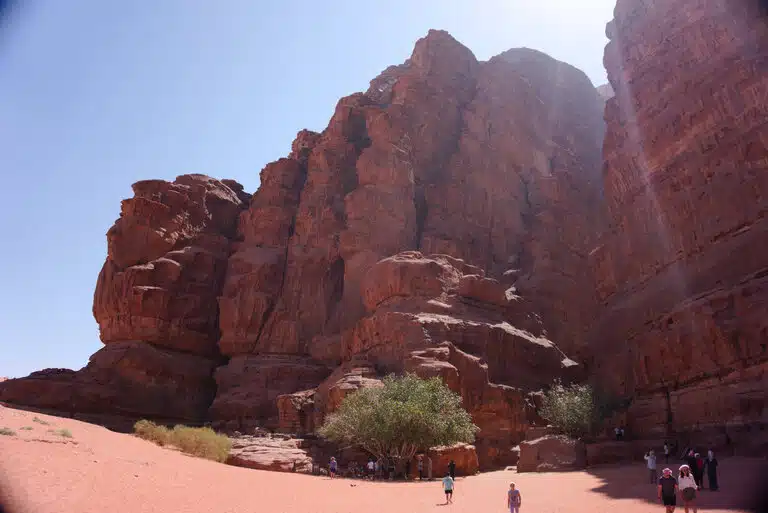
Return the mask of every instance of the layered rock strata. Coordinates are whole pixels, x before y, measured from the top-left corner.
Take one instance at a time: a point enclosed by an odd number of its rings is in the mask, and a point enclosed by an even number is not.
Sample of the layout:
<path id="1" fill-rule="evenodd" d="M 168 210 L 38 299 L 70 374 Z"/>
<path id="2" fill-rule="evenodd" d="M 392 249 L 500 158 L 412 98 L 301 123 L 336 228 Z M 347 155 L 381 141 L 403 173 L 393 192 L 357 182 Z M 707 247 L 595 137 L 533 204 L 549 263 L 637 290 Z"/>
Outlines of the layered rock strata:
<path id="1" fill-rule="evenodd" d="M 597 298 L 590 283 L 589 252 L 603 223 L 600 143 L 603 137 L 602 100 L 584 73 L 533 50 L 516 48 L 482 63 L 444 31 L 429 31 L 404 64 L 386 69 L 365 91 L 341 99 L 325 131 L 300 131 L 288 156 L 264 167 L 259 190 L 250 199 L 235 183 L 196 176 L 180 177 L 173 183 L 151 181 L 135 184 L 136 197 L 123 203 L 123 216 L 108 235 L 109 255 L 96 288 L 94 311 L 108 355 L 118 348 L 136 358 L 95 358 L 86 370 L 13 380 L 0 388 L 0 400 L 36 402 L 24 395 L 54 384 L 71 390 L 45 404 L 55 409 L 92 389 L 100 398 L 81 408 L 154 417 L 160 412 L 178 419 L 211 421 L 216 428 L 232 431 L 262 427 L 311 433 L 351 390 L 377 385 L 388 372 L 412 371 L 424 376 L 440 376 L 460 394 L 481 430 L 476 446 L 480 468 L 509 464 L 518 457 L 512 449 L 536 418 L 537 391 L 557 377 L 568 379 L 579 372 L 575 364 L 586 352 L 584 327 L 596 314 Z M 94 376 L 109 365 L 127 370 Z M 141 404 L 130 402 L 141 393 L 147 396 Z M 183 371 L 172 363 L 184 357 Z"/>
<path id="2" fill-rule="evenodd" d="M 604 148 L 605 196 L 612 226 L 592 255 L 603 313 L 592 334 L 593 374 L 614 393 L 635 398 L 626 418 L 635 435 L 650 436 L 708 428 L 723 428 L 768 421 L 765 399 L 768 391 L 768 218 L 768 161 L 766 157 L 768 78 L 764 70 L 768 53 L 768 20 L 758 1 L 736 3 L 719 0 L 651 1 L 618 0 L 613 21 L 608 24 L 605 63 L 616 96 L 608 100 L 605 112 L 607 127 Z"/>
<path id="3" fill-rule="evenodd" d="M 34 373 L 27 378 L 5 381 L 0 391 L 0 400 L 63 411 L 73 415 L 104 414 L 108 417 L 146 418 L 193 423 L 204 421 L 215 392 L 213 370 L 222 363 L 217 344 L 218 334 L 217 296 L 222 287 L 232 240 L 236 234 L 237 218 L 249 199 L 237 182 L 221 181 L 200 175 L 182 175 L 173 182 L 150 180 L 133 184 L 134 197 L 123 201 L 120 217 L 107 233 L 108 255 L 99 276 L 94 297 L 93 313 L 99 324 L 101 339 L 105 346 L 91 357 L 87 366 L 80 370 L 50 369 Z"/>

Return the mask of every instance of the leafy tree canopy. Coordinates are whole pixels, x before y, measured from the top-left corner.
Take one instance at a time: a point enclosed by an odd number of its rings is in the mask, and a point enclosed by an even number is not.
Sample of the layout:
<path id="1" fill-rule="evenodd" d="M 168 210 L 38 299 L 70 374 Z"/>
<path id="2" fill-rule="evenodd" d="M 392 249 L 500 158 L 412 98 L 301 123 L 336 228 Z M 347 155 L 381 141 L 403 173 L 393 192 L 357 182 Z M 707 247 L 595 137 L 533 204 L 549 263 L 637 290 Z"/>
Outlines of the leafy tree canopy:
<path id="1" fill-rule="evenodd" d="M 460 442 L 472 443 L 478 428 L 473 423 L 470 414 L 462 408 L 461 397 L 452 391 L 437 377 L 424 380 L 411 374 L 402 377 L 388 376 L 383 380 L 383 387 L 373 388 L 363 388 L 345 397 L 338 411 L 330 415 L 319 431 L 320 435 L 335 442 L 349 446 L 359 446 L 377 457 L 393 460 L 396 465 L 413 457 L 417 450 L 425 450 L 435 446 L 448 445 Z"/>

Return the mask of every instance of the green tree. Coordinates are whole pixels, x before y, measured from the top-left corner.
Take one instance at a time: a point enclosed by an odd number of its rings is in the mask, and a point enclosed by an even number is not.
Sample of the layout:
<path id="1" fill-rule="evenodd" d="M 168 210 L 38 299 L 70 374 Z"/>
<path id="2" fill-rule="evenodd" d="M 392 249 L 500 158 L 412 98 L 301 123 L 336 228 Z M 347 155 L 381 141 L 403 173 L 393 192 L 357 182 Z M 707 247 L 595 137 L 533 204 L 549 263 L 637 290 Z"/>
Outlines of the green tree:
<path id="1" fill-rule="evenodd" d="M 569 436 L 580 438 L 589 433 L 600 415 L 596 404 L 595 395 L 591 386 L 587 384 L 573 384 L 569 386 L 565 386 L 557 380 L 545 395 L 542 407 L 539 413 L 546 420 Z"/>
<path id="2" fill-rule="evenodd" d="M 346 397 L 337 411 L 329 416 L 319 432 L 326 439 L 348 446 L 359 446 L 375 456 L 392 461 L 398 468 L 413 457 L 417 450 L 425 450 L 431 447 L 461 442 L 472 443 L 478 428 L 473 424 L 470 414 L 463 409 L 460 396 L 452 391 L 437 377 L 423 380 L 411 374 L 400 377 L 389 376 L 384 379 L 382 388 L 363 388 Z"/>

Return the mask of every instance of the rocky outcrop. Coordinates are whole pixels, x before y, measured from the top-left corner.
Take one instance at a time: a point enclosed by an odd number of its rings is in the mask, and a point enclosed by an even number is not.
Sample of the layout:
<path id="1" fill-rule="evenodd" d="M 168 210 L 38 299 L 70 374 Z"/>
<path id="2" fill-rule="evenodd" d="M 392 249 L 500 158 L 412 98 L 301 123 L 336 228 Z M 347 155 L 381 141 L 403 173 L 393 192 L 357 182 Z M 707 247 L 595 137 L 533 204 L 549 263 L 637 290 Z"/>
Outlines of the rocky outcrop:
<path id="1" fill-rule="evenodd" d="M 435 362 L 461 354 L 488 362 L 487 377 L 472 378 L 483 388 L 475 409 L 486 408 L 487 423 L 513 423 L 520 432 L 527 394 L 562 372 L 562 359 L 551 342 L 560 340 L 578 356 L 583 348 L 582 319 L 593 316 L 595 298 L 586 297 L 592 232 L 601 224 L 599 164 L 603 126 L 600 99 L 584 73 L 530 49 L 512 50 L 483 63 L 446 33 L 432 30 L 403 65 L 390 67 L 372 82 L 368 91 L 341 99 L 323 133 L 300 131 L 289 156 L 267 166 L 249 209 L 240 216 L 239 239 L 229 264 L 220 302 L 221 352 L 232 359 L 216 372 L 218 392 L 209 414 L 215 426 L 246 430 L 257 424 L 285 431 L 312 432 L 348 391 L 376 383 L 383 373 L 410 369 L 412 354 L 451 340 L 455 350 L 428 356 Z M 435 302 L 447 292 L 463 305 L 456 314 Z M 440 253 L 441 257 L 387 258 L 407 250 Z M 509 369 L 517 371 L 513 382 L 525 389 L 519 393 L 497 387 L 509 382 Z M 542 366 L 543 372 L 508 362 L 511 357 Z M 494 414 L 516 412 L 505 421 L 491 421 Z M 510 304 L 527 303 L 516 311 Z"/>
<path id="2" fill-rule="evenodd" d="M 481 430 L 475 447 L 481 469 L 505 465 L 518 458 L 512 447 L 522 440 L 527 427 L 540 421 L 535 412 L 537 392 L 556 378 L 579 378 L 577 362 L 585 352 L 585 326 L 594 316 L 598 301 L 590 284 L 589 252 L 603 220 L 600 146 L 603 136 L 602 101 L 584 73 L 532 49 L 515 49 L 483 62 L 445 32 L 431 30 L 404 64 L 387 68 L 365 91 L 340 99 L 326 129 L 319 133 L 303 130 L 297 135 L 289 155 L 263 168 L 260 188 L 250 199 L 238 184 L 190 174 L 172 182 L 148 181 L 135 184 L 135 197 L 124 202 L 122 216 L 108 234 L 109 254 L 98 282 L 93 308 L 106 346 L 83 371 L 28 379 L 2 386 L 0 397 L 26 402 L 24 387 L 48 386 L 68 391 L 46 403 L 54 409 L 73 402 L 69 395 L 87 394 L 91 409 L 154 417 L 159 412 L 184 420 L 208 420 L 218 429 L 248 431 L 258 427 L 310 434 L 354 389 L 377 385 L 388 372 L 412 371 L 423 376 L 441 376 L 461 397 Z"/>
<path id="3" fill-rule="evenodd" d="M 200 175 L 182 175 L 173 182 L 153 180 L 134 183 L 134 197 L 123 201 L 121 215 L 107 234 L 108 256 L 97 281 L 93 310 L 105 346 L 91 357 L 87 366 L 78 371 L 50 369 L 5 382 L 0 390 L 0 400 L 77 414 L 104 414 L 132 419 L 144 417 L 168 421 L 193 423 L 203 421 L 215 393 L 213 371 L 220 363 L 217 344 L 218 334 L 216 299 L 221 289 L 238 216 L 248 198 L 236 182 L 223 182 Z"/>
<path id="4" fill-rule="evenodd" d="M 580 441 L 563 436 L 550 435 L 533 440 L 525 441 L 520 444 L 520 452 L 517 467 L 518 472 L 545 472 L 575 470 L 581 469 L 586 466 L 586 452 L 584 444 Z"/>
<path id="5" fill-rule="evenodd" d="M 535 411 L 535 393 L 557 377 L 567 380 L 578 376 L 578 366 L 570 360 L 550 341 L 542 336 L 512 326 L 507 320 L 531 318 L 526 303 L 519 297 L 506 295 L 501 283 L 484 276 L 483 271 L 454 258 L 443 255 L 425 256 L 412 250 L 382 260 L 372 267 L 363 281 L 362 295 L 369 313 L 352 328 L 343 333 L 340 358 L 345 362 L 317 388 L 280 396 L 277 401 L 281 429 L 294 432 L 310 432 L 322 423 L 323 418 L 337 409 L 345 395 L 361 387 L 381 385 L 378 376 L 387 373 L 412 372 L 424 378 L 439 376 L 452 389 L 462 396 L 464 405 L 480 429 L 475 452 L 482 470 L 513 464 L 518 456 L 512 449 L 524 436 L 528 426 L 539 421 Z"/>
<path id="6" fill-rule="evenodd" d="M 455 465 L 455 476 L 468 476 L 476 474 L 479 470 L 479 463 L 476 450 L 473 445 L 463 444 L 456 444 L 449 446 L 442 446 L 433 448 L 428 452 L 426 456 L 432 459 L 432 474 L 434 478 L 440 478 L 445 476 L 449 471 L 450 462 L 453 461 Z M 426 461 L 423 468 L 427 469 Z M 411 466 L 415 469 L 415 464 Z"/>
<path id="7" fill-rule="evenodd" d="M 610 391 L 634 399 L 627 415 L 629 431 L 638 436 L 661 436 L 670 431 L 678 432 L 768 421 L 765 405 L 768 326 L 768 177 L 765 142 L 768 133 L 765 118 L 768 78 L 763 71 L 768 40 L 767 18 L 758 1 L 735 4 L 718 0 L 636 2 L 618 0 L 613 21 L 608 24 L 605 63 L 616 96 L 608 101 L 605 112 L 607 127 L 604 148 L 605 197 L 611 216 L 611 226 L 592 256 L 603 313 L 592 334 L 592 372 Z"/>

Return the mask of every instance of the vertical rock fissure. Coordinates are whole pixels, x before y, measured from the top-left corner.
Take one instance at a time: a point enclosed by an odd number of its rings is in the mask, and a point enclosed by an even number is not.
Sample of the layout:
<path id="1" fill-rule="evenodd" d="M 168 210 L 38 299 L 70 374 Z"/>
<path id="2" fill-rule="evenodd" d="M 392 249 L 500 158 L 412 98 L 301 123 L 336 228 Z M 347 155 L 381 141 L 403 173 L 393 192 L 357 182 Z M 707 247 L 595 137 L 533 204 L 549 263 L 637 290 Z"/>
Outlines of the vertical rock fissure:
<path id="1" fill-rule="evenodd" d="M 265 310 L 260 326 L 259 332 L 255 339 L 254 346 L 250 352 L 254 352 L 255 348 L 259 346 L 268 321 L 275 309 L 283 293 L 288 271 L 289 255 L 291 244 L 295 229 L 296 221 L 298 213 L 298 205 L 297 208 L 293 211 L 283 258 L 283 262 L 280 285 L 278 291 L 274 299 Z M 298 187 L 299 191 L 299 199 L 306 183 L 308 168 L 308 164 L 305 160 L 301 165 L 301 180 Z"/>

